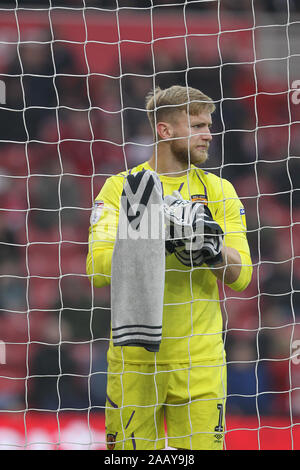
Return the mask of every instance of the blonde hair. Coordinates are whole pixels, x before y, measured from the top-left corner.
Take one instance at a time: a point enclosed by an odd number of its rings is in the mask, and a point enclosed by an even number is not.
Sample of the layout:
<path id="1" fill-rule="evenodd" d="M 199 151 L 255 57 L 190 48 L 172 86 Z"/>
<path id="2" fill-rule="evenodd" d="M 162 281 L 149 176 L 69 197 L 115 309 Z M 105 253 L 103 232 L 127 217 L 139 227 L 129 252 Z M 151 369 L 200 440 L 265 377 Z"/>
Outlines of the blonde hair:
<path id="1" fill-rule="evenodd" d="M 204 111 L 207 111 L 213 113 L 215 109 L 215 106 L 212 99 L 199 90 L 194 88 L 175 85 L 163 90 L 159 87 L 157 87 L 146 96 L 146 107 L 148 118 L 154 134 L 156 136 L 156 123 L 163 121 L 169 121 L 176 118 L 177 111 L 185 111 L 191 115 L 196 115 Z"/>

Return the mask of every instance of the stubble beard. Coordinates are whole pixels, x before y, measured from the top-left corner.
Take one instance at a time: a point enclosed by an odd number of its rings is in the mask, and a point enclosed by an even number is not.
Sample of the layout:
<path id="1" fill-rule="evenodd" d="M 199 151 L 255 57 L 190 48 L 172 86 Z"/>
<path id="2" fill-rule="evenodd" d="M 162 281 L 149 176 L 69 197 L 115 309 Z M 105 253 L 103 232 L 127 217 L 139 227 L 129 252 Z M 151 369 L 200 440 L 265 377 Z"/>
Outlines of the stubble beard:
<path id="1" fill-rule="evenodd" d="M 171 141 L 171 149 L 172 153 L 175 158 L 175 160 L 183 165 L 187 168 L 192 164 L 196 165 L 201 165 L 205 163 L 208 159 L 208 149 L 202 151 L 200 155 L 198 150 L 198 152 L 194 151 L 196 150 L 191 149 L 187 146 L 180 145 L 180 143 L 177 140 Z"/>

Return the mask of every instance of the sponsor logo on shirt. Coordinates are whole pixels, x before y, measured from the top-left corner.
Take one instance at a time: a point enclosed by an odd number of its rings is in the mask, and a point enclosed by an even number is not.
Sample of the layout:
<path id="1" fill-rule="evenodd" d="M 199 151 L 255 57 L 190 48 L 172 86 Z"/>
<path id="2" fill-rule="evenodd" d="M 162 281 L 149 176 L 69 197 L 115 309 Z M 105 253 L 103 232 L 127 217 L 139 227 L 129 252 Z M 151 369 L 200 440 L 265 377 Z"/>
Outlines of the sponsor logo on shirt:
<path id="1" fill-rule="evenodd" d="M 198 194 L 194 194 L 196 195 L 192 195 L 191 198 L 192 202 L 199 202 L 205 205 L 209 204 L 208 203 L 208 200 L 206 195 Z"/>

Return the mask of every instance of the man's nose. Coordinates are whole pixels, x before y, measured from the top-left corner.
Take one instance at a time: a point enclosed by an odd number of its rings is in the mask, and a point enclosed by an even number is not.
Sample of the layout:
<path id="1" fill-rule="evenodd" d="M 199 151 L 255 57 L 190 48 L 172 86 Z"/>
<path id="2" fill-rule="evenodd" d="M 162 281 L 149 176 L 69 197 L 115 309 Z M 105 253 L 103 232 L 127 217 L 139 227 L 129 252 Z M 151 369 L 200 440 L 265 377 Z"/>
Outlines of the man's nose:
<path id="1" fill-rule="evenodd" d="M 202 139 L 209 141 L 213 140 L 212 139 L 211 131 L 209 127 L 207 127 L 204 131 L 202 135 L 201 134 Z"/>

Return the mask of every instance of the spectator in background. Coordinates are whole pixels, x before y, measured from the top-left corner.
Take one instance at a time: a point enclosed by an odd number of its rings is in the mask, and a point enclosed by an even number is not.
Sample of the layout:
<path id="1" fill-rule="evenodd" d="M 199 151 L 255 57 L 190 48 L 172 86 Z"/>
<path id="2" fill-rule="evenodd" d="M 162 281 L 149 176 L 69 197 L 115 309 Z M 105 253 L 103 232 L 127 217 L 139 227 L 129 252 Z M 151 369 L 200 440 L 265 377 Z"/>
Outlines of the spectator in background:
<path id="1" fill-rule="evenodd" d="M 30 362 L 28 386 L 29 393 L 28 398 L 29 407 L 44 410 L 73 409 L 87 408 L 89 405 L 87 389 L 86 370 L 82 370 L 74 359 L 72 353 L 72 346 L 67 343 L 73 340 L 69 326 L 64 322 L 58 320 L 57 316 L 50 315 L 44 331 L 44 342 L 39 345 L 38 350 Z"/>
<path id="2" fill-rule="evenodd" d="M 7 78 L 6 84 L 7 88 L 7 102 L 6 109 L 1 111 L 1 120 L 4 125 L 1 130 L 1 140 L 20 141 L 24 142 L 28 140 L 38 139 L 40 126 L 51 114 L 57 103 L 53 78 L 54 73 L 53 62 L 51 56 L 50 44 L 45 42 L 33 43 L 29 42 L 21 45 L 20 50 L 20 58 L 17 54 L 15 59 L 10 66 L 7 72 L 11 77 Z"/>
<path id="3" fill-rule="evenodd" d="M 270 414 L 273 410 L 273 401 L 272 390 L 274 390 L 274 385 L 272 382 L 272 376 L 269 362 L 259 361 L 257 348 L 254 340 L 238 336 L 232 341 L 230 341 L 230 346 L 227 357 L 228 365 L 228 393 L 227 410 L 228 414 L 265 415 Z"/>

